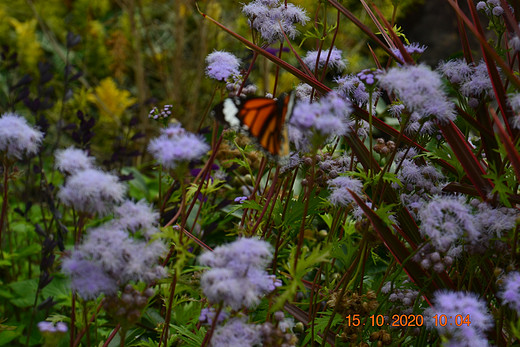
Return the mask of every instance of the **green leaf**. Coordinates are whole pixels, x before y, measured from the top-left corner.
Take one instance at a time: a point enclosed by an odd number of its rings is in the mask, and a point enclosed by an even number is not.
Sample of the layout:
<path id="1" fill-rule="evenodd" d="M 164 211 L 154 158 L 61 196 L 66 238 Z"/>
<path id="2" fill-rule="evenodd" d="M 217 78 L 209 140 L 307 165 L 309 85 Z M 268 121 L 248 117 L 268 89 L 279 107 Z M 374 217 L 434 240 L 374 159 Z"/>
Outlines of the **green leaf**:
<path id="1" fill-rule="evenodd" d="M 157 177 L 153 177 L 153 181 L 142 174 L 137 168 L 131 167 L 126 167 L 122 169 L 122 174 L 127 175 L 132 174 L 134 178 L 128 182 L 129 188 L 129 195 L 134 198 L 138 200 L 142 199 L 151 200 L 150 186 L 157 181 Z"/>
<path id="2" fill-rule="evenodd" d="M 194 333 L 187 328 L 186 326 L 170 325 L 171 329 L 177 333 L 177 334 L 182 336 L 183 346 L 185 345 L 191 347 L 201 347 L 204 337 L 206 333 L 206 327 L 201 327 Z"/>
<path id="3" fill-rule="evenodd" d="M 329 323 L 332 312 L 327 311 L 325 312 L 319 312 L 318 315 L 314 321 L 315 333 L 315 341 L 322 344 L 322 339 L 317 332 L 321 333 L 325 331 L 325 329 Z M 334 318 L 333 318 L 331 326 L 331 331 L 344 319 L 339 314 L 335 314 Z M 308 333 L 303 341 L 301 345 L 306 345 L 310 340 L 312 334 Z"/>
<path id="4" fill-rule="evenodd" d="M 21 337 L 24 329 L 24 326 L 19 326 L 12 330 L 5 330 L 0 332 L 0 346 L 8 345 L 10 342 L 19 337 Z"/>
<path id="5" fill-rule="evenodd" d="M 33 243 L 28 246 L 21 249 L 17 250 L 17 252 L 13 253 L 13 257 L 14 259 L 18 258 L 22 258 L 30 256 L 39 254 L 41 251 L 41 247 L 38 243 Z"/>
<path id="6" fill-rule="evenodd" d="M 302 279 L 316 264 L 329 261 L 330 246 L 328 246 L 323 249 L 319 247 L 314 248 L 309 254 L 303 251 L 298 260 L 296 268 L 294 268 L 294 263 L 297 247 L 292 248 L 288 261 L 284 266 L 291 276 L 291 280 L 288 285 L 282 286 L 280 290 L 282 292 L 276 301 L 271 311 L 276 311 L 282 308 L 286 301 L 290 300 L 293 295 L 295 295 L 298 290 L 304 288 Z"/>
<path id="7" fill-rule="evenodd" d="M 12 304 L 18 307 L 24 308 L 31 307 L 34 303 L 35 296 L 37 291 L 38 283 L 38 279 L 29 279 L 31 280 L 26 280 L 12 283 L 7 286 L 12 289 L 16 297 L 10 300 Z"/>
<path id="8" fill-rule="evenodd" d="M 46 287 L 42 289 L 42 295 L 44 298 L 51 297 L 62 305 L 70 306 L 71 302 L 71 292 L 69 280 L 60 274 L 55 274 L 53 279 Z"/>

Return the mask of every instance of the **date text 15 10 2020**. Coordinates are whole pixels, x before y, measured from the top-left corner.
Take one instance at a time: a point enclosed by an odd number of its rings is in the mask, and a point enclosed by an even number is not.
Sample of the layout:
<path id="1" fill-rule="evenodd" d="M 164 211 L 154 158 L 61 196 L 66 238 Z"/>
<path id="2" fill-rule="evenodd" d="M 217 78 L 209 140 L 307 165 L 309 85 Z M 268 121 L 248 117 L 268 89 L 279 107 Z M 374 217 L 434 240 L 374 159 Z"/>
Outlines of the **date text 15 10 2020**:
<path id="1" fill-rule="evenodd" d="M 368 325 L 381 327 L 382 326 L 407 327 L 420 327 L 424 325 L 424 317 L 421 315 L 416 315 L 412 314 L 408 315 L 399 315 L 397 314 L 390 317 L 387 317 L 383 315 L 372 315 L 365 318 L 367 319 L 362 319 L 359 314 L 355 314 L 346 316 L 347 325 L 352 326 Z M 432 316 L 434 326 L 469 326 L 471 323 L 469 314 L 465 315 L 459 314 L 454 316 L 450 316 L 443 314 Z"/>

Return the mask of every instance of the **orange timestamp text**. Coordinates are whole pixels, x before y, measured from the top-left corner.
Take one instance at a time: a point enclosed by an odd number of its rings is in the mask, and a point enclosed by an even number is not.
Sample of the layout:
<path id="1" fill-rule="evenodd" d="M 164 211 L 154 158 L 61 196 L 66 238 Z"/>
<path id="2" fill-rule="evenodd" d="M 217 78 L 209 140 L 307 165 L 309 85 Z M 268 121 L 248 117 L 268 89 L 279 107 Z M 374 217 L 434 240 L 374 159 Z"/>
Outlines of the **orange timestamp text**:
<path id="1" fill-rule="evenodd" d="M 381 327 L 383 326 L 402 327 L 420 327 L 424 325 L 424 316 L 412 314 L 407 315 L 403 314 L 396 314 L 391 316 L 377 315 L 373 315 L 369 316 L 364 319 L 358 314 L 355 314 L 346 316 L 346 323 L 350 326 L 367 326 L 365 325 Z M 434 326 L 461 326 L 466 325 L 469 327 L 470 323 L 470 314 L 464 315 L 461 314 L 453 316 L 443 314 L 432 316 Z"/>

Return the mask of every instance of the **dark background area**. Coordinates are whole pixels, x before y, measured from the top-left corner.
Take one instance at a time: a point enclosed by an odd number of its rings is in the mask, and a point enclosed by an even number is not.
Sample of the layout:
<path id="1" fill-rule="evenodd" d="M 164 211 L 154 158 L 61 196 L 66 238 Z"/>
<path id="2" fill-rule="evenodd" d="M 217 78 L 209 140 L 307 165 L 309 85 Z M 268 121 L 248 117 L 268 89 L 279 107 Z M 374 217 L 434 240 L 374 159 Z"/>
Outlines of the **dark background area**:
<path id="1" fill-rule="evenodd" d="M 462 55 L 460 39 L 458 33 L 457 20 L 455 12 L 451 6 L 446 1 L 438 0 L 426 0 L 421 4 L 419 4 L 404 17 L 399 23 L 410 42 L 415 42 L 428 47 L 419 60 L 435 68 L 441 60 L 445 60 Z M 468 32 L 473 55 L 477 61 L 481 55 L 476 40 L 472 39 L 472 35 Z M 464 12 L 469 16 L 469 10 L 465 1 L 459 1 L 459 5 L 463 8 Z M 488 21 L 483 17 L 483 24 Z"/>

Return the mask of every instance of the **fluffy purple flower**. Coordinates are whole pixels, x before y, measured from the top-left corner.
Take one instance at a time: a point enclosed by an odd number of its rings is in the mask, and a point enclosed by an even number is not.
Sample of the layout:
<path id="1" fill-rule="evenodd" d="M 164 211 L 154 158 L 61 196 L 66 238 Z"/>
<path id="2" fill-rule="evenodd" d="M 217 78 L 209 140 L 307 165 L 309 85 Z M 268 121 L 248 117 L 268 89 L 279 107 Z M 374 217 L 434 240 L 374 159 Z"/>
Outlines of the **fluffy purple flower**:
<path id="1" fill-rule="evenodd" d="M 490 78 L 488 73 L 487 66 L 484 60 L 481 60 L 478 65 L 472 67 L 473 72 L 464 81 L 461 85 L 461 92 L 464 96 L 469 97 L 477 97 L 487 96 L 491 97 L 494 96 L 493 86 Z"/>
<path id="2" fill-rule="evenodd" d="M 380 86 L 389 92 L 396 93 L 402 102 L 410 112 L 416 112 L 422 119 L 426 119 L 432 116 L 440 122 L 445 123 L 455 119 L 454 106 L 448 99 L 442 88 L 442 81 L 439 74 L 433 71 L 428 67 L 424 65 L 412 66 L 408 65 L 390 69 L 386 73 L 379 75 L 379 80 Z"/>
<path id="3" fill-rule="evenodd" d="M 520 129 L 520 93 L 513 93 L 508 95 L 508 101 L 515 114 L 510 121 L 512 127 L 516 129 Z"/>
<path id="4" fill-rule="evenodd" d="M 426 165 L 417 165 L 412 158 L 404 158 L 402 161 L 401 168 L 397 175 L 397 176 L 407 191 L 412 191 L 416 194 L 422 196 L 426 194 L 431 195 L 441 194 L 441 187 L 443 183 L 444 176 L 434 167 L 428 164 Z M 395 184 L 393 184 L 394 189 L 399 187 Z"/>
<path id="5" fill-rule="evenodd" d="M 81 171 L 94 168 L 94 158 L 89 156 L 84 150 L 73 148 L 75 147 L 70 147 L 63 150 L 56 151 L 55 156 L 56 161 L 55 164 L 56 168 L 62 172 L 68 174 L 75 174 Z"/>
<path id="6" fill-rule="evenodd" d="M 356 75 L 359 79 L 366 87 L 371 89 L 375 86 L 376 80 L 376 75 L 380 72 L 377 70 L 369 69 L 365 69 L 361 71 Z"/>
<path id="7" fill-rule="evenodd" d="M 58 197 L 65 205 L 74 207 L 78 211 L 91 214 L 105 215 L 111 211 L 114 204 L 122 201 L 127 187 L 119 181 L 118 177 L 96 169 L 87 169 L 78 172 L 68 177 L 65 183 L 59 190 Z"/>
<path id="8" fill-rule="evenodd" d="M 165 168 L 174 169 L 179 163 L 188 162 L 192 160 L 201 158 L 210 148 L 204 141 L 203 139 L 194 134 L 188 132 L 182 128 L 180 124 L 174 124 L 166 129 L 161 130 L 161 135 L 150 142 L 148 149 L 155 159 L 159 161 Z"/>
<path id="9" fill-rule="evenodd" d="M 404 46 L 405 50 L 411 55 L 419 55 L 423 53 L 428 48 L 425 46 L 414 42 L 414 43 L 407 45 Z M 398 48 L 394 48 L 393 50 L 392 48 L 392 52 L 403 61 L 404 61 L 404 59 L 399 49 Z"/>
<path id="10" fill-rule="evenodd" d="M 117 290 L 131 281 L 142 281 L 148 284 L 166 275 L 165 269 L 158 264 L 158 259 L 166 250 L 165 245 L 159 240 L 149 242 L 132 238 L 128 232 L 120 228 L 114 223 L 107 223 L 97 228 L 88 230 L 86 237 L 80 245 L 72 252 L 72 256 L 64 260 L 62 266 L 63 272 L 71 278 L 71 287 L 85 299 L 93 299 L 103 293 L 107 295 L 115 294 Z"/>
<path id="11" fill-rule="evenodd" d="M 229 306 L 234 310 L 238 310 L 243 307 L 252 307 L 258 304 L 261 298 L 272 291 L 281 284 L 274 276 L 270 275 L 264 270 L 272 257 L 270 245 L 266 242 L 255 239 L 242 238 L 226 246 L 219 246 L 212 252 L 206 252 L 199 257 L 199 263 L 212 268 L 204 273 L 201 279 L 201 287 L 205 295 L 211 303 L 222 303 Z"/>
<path id="12" fill-rule="evenodd" d="M 402 104 L 398 103 L 393 103 L 388 109 L 389 114 L 393 116 L 394 117 L 400 117 L 405 108 L 406 107 Z"/>
<path id="13" fill-rule="evenodd" d="M 330 50 L 321 50 L 318 60 L 318 51 L 311 51 L 307 52 L 306 56 L 302 59 L 305 64 L 312 70 L 314 70 L 317 64 L 318 69 L 323 69 L 328 58 L 327 66 L 334 69 L 339 72 L 345 69 L 347 63 L 341 57 L 342 51 L 334 47 L 330 53 Z M 329 58 L 329 51 L 331 56 Z"/>
<path id="14" fill-rule="evenodd" d="M 492 9 L 492 14 L 495 16 L 501 16 L 504 12 L 503 8 L 501 6 L 497 6 Z"/>
<path id="15" fill-rule="evenodd" d="M 249 198 L 246 196 L 241 196 L 236 198 L 235 197 L 234 201 L 241 204 Z"/>
<path id="16" fill-rule="evenodd" d="M 472 75 L 473 71 L 472 67 L 466 63 L 465 59 L 456 59 L 443 62 L 440 63 L 437 69 L 452 83 L 459 84 L 465 81 Z"/>
<path id="17" fill-rule="evenodd" d="M 208 325 L 212 325 L 213 322 L 215 318 L 216 312 L 214 308 L 203 308 L 201 311 L 199 318 L 199 321 L 204 324 Z M 228 318 L 229 314 L 225 311 L 221 310 L 217 319 L 217 324 L 221 323 L 222 322 Z"/>
<path id="18" fill-rule="evenodd" d="M 479 11 L 485 10 L 487 5 L 485 1 L 479 1 L 476 6 L 476 9 Z"/>
<path id="19" fill-rule="evenodd" d="M 147 283 L 162 277 L 165 275 L 163 267 L 157 264 L 158 259 L 166 250 L 165 245 L 159 240 L 148 242 L 130 237 L 130 234 L 124 230 L 116 228 L 111 222 L 94 229 L 89 230 L 87 236 L 82 244 L 78 247 L 78 251 L 85 258 L 100 264 L 105 272 L 115 277 L 119 283 L 126 283 L 130 281 L 143 281 Z"/>
<path id="20" fill-rule="evenodd" d="M 206 56 L 206 64 L 207 62 L 206 72 L 207 76 L 220 81 L 225 80 L 235 75 L 239 75 L 240 60 L 230 53 L 222 51 L 216 51 Z"/>
<path id="21" fill-rule="evenodd" d="M 272 249 L 269 243 L 253 238 L 241 238 L 231 243 L 226 245 L 216 247 L 213 252 L 204 252 L 199 258 L 199 264 L 215 268 L 229 268 L 238 272 L 243 272 L 252 267 L 259 269 L 263 269 L 268 265 L 272 258 Z"/>
<path id="22" fill-rule="evenodd" d="M 499 207 L 495 208 L 485 202 L 481 202 L 477 204 L 476 219 L 475 224 L 479 226 L 480 230 L 487 235 L 488 238 L 502 237 L 502 232 L 512 230 L 516 225 L 517 218 L 519 217 L 519 211 L 514 208 Z"/>
<path id="23" fill-rule="evenodd" d="M 510 40 L 509 41 L 509 45 L 511 49 L 515 52 L 520 52 L 520 39 L 516 34 L 512 34 L 512 36 Z"/>
<path id="24" fill-rule="evenodd" d="M 76 291 L 84 300 L 91 300 L 96 298 L 102 293 L 109 295 L 114 295 L 118 289 L 118 285 L 115 278 L 103 271 L 101 265 L 89 260 L 82 259 L 79 253 L 75 252 L 73 257 L 65 259 L 62 264 L 62 269 L 63 273 L 70 277 L 72 290 Z"/>
<path id="25" fill-rule="evenodd" d="M 520 273 L 515 271 L 508 274 L 503 281 L 502 290 L 499 294 L 502 299 L 504 304 L 506 304 L 513 309 L 520 313 Z"/>
<path id="26" fill-rule="evenodd" d="M 489 17 L 489 15 L 498 16 L 502 15 L 504 11 L 500 4 L 500 0 L 489 0 L 485 1 L 479 1 L 476 6 L 477 11 L 485 11 L 485 12 Z"/>
<path id="27" fill-rule="evenodd" d="M 345 176 L 341 176 L 334 179 L 328 181 L 328 185 L 331 190 L 331 193 L 328 199 L 332 204 L 342 206 L 347 206 L 354 201 L 354 200 L 351 194 L 348 190 L 351 190 L 359 196 L 362 194 L 363 185 L 361 181 L 350 177 Z"/>
<path id="28" fill-rule="evenodd" d="M 224 325 L 217 328 L 214 333 L 211 340 L 211 346 L 216 347 L 227 347 L 250 346 L 261 344 L 261 337 L 259 329 L 255 325 L 247 324 L 243 319 L 237 318 L 233 318 Z"/>
<path id="29" fill-rule="evenodd" d="M 303 100 L 296 104 L 289 125 L 289 134 L 292 141 L 296 144 L 297 148 L 302 149 L 306 147 L 306 143 L 310 142 L 314 145 L 323 145 L 323 137 L 336 136 L 341 136 L 346 134 L 349 130 L 349 126 L 353 123 L 348 117 L 352 109 L 349 102 L 334 92 L 330 92 L 318 101 L 311 103 L 307 100 Z"/>
<path id="30" fill-rule="evenodd" d="M 434 305 L 426 310 L 426 315 L 430 317 L 424 320 L 432 327 L 436 328 L 439 334 L 449 338 L 448 346 L 465 346 L 469 347 L 482 346 L 488 346 L 488 342 L 484 334 L 492 325 L 492 317 L 488 312 L 486 303 L 478 298 L 475 294 L 461 292 L 441 291 L 437 291 L 434 295 L 433 301 Z M 457 315 L 462 315 L 463 319 L 469 314 L 471 325 L 462 324 L 460 327 L 455 324 L 447 324 L 443 326 L 440 324 L 434 325 L 433 315 L 445 315 L 454 320 Z"/>
<path id="31" fill-rule="evenodd" d="M 56 333 L 65 333 L 69 330 L 68 329 L 67 325 L 63 322 L 57 322 L 55 326 L 54 323 L 47 321 L 42 321 L 37 324 L 37 325 L 40 332 L 45 333 L 43 332 Z"/>
<path id="32" fill-rule="evenodd" d="M 253 29 L 257 30 L 265 41 L 270 44 L 276 41 L 285 41 L 284 34 L 289 38 L 293 39 L 297 36 L 298 32 L 295 27 L 296 22 L 304 25 L 309 19 L 303 9 L 291 3 L 280 3 L 280 1 L 255 0 L 243 6 L 242 11 L 249 19 L 249 23 Z"/>
<path id="33" fill-rule="evenodd" d="M 43 139 L 43 133 L 32 127 L 27 123 L 26 119 L 14 113 L 9 112 L 3 114 L 0 118 L 0 152 L 5 152 L 8 158 L 17 159 L 21 159 L 24 153 L 29 154 L 36 154 Z"/>
<path id="34" fill-rule="evenodd" d="M 358 75 L 346 75 L 333 80 L 338 84 L 337 90 L 341 95 L 345 97 L 350 97 L 354 101 L 360 106 L 366 105 L 369 100 L 369 95 L 364 82 L 363 84 Z"/>
<path id="35" fill-rule="evenodd" d="M 159 213 L 153 210 L 151 205 L 143 200 L 136 202 L 127 200 L 121 205 L 115 209 L 115 215 L 116 219 L 114 222 L 119 226 L 133 233 L 140 231 L 144 235 L 146 239 L 150 239 L 152 235 L 159 231 L 158 226 Z"/>
<path id="36" fill-rule="evenodd" d="M 462 198 L 452 197 L 442 197 L 438 196 L 422 207 L 418 214 L 421 221 L 420 231 L 423 236 L 428 236 L 436 250 L 443 252 L 447 251 L 460 238 L 465 235 L 470 242 L 475 242 L 481 233 L 475 223 L 475 218 L 470 212 L 469 206 L 462 201 Z"/>

